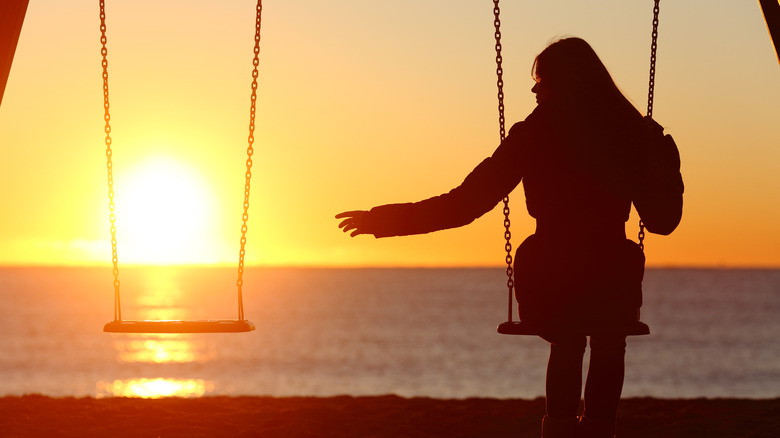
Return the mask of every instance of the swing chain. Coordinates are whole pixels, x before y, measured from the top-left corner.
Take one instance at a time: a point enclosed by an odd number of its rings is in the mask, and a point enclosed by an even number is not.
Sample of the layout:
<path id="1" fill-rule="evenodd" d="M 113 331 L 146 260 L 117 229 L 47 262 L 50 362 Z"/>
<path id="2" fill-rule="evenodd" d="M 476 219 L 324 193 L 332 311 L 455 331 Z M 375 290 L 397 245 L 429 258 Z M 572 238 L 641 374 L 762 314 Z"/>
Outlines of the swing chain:
<path id="1" fill-rule="evenodd" d="M 237 287 L 238 295 L 238 320 L 244 320 L 242 293 L 246 239 L 251 179 L 252 158 L 254 151 L 254 140 L 257 94 L 258 82 L 259 50 L 261 23 L 262 7 L 262 0 L 258 0 L 256 8 L 256 19 L 255 26 L 253 67 L 251 88 L 249 129 L 247 153 L 243 208 L 238 269 Z"/>
<path id="2" fill-rule="evenodd" d="M 652 117 L 653 111 L 654 91 L 656 67 L 656 59 L 658 35 L 659 15 L 660 10 L 659 8 L 660 0 L 654 0 L 654 7 L 653 11 L 654 15 L 652 25 L 653 26 L 652 33 L 649 80 L 648 95 L 647 116 Z"/>
<path id="3" fill-rule="evenodd" d="M 100 14 L 101 47 L 102 63 L 103 95 L 104 104 L 105 137 L 107 172 L 109 211 L 113 270 L 115 299 L 114 306 L 114 320 L 121 320 L 121 313 L 119 289 L 120 285 L 119 276 L 117 249 L 115 205 L 114 198 L 112 151 L 111 147 L 112 141 L 111 136 L 108 73 L 107 46 L 105 4 L 104 0 L 99 0 Z"/>
<path id="4" fill-rule="evenodd" d="M 651 49 L 650 66 L 648 92 L 647 116 L 652 118 L 653 109 L 656 66 L 656 59 L 658 35 L 660 4 L 660 0 L 654 0 Z M 640 249 L 644 251 L 645 226 L 640 218 L 639 225 L 638 242 Z"/>
<path id="5" fill-rule="evenodd" d="M 494 15 L 496 63 L 497 84 L 498 94 L 498 102 L 500 137 L 502 143 L 506 137 L 504 107 L 503 76 L 502 59 L 501 50 L 502 52 L 500 25 L 500 15 L 499 0 L 494 0 Z M 509 197 L 507 195 L 503 200 L 504 225 L 505 229 L 504 235 L 505 239 L 506 262 L 507 266 L 506 270 L 508 294 L 508 321 L 512 320 L 513 291 L 514 287 L 512 262 L 513 262 L 511 241 Z"/>
<path id="6" fill-rule="evenodd" d="M 500 139 L 502 142 L 505 138 L 505 124 L 504 107 L 503 78 L 502 57 L 501 53 L 502 49 L 500 26 L 500 17 L 499 0 L 494 0 L 494 19 L 495 35 L 496 66 L 498 97 L 499 122 L 500 128 Z"/>

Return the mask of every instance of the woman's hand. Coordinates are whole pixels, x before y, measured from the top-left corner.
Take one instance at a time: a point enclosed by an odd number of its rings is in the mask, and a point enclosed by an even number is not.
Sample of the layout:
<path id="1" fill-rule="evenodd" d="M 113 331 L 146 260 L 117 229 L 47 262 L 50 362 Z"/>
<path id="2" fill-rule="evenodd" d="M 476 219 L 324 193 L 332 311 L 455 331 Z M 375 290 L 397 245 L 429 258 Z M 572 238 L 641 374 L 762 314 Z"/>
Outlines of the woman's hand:
<path id="1" fill-rule="evenodd" d="M 367 233 L 362 226 L 362 220 L 367 211 L 361 210 L 356 210 L 352 211 L 348 211 L 340 213 L 335 216 L 336 219 L 345 218 L 344 220 L 340 222 L 338 226 L 343 229 L 342 231 L 346 233 L 352 231 L 350 235 L 353 237 L 360 234 L 367 234 Z"/>

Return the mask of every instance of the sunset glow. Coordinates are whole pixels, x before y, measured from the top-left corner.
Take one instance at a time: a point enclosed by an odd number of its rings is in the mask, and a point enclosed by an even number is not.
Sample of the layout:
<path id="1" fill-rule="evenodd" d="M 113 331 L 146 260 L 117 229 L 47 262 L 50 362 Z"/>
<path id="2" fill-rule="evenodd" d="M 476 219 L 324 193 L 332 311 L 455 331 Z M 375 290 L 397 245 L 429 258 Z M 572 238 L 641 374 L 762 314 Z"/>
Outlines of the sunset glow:
<path id="1" fill-rule="evenodd" d="M 335 213 L 388 203 L 416 201 L 450 191 L 499 143 L 493 5 L 476 2 L 370 2 L 347 0 L 331 3 L 303 0 L 265 2 L 261 35 L 253 173 L 246 261 L 248 265 L 404 266 L 501 266 L 504 260 L 502 215 L 499 207 L 465 228 L 399 239 L 348 238 L 337 228 Z M 110 2 L 106 5 L 112 134 L 114 142 L 119 261 L 123 264 L 236 264 L 240 236 L 255 21 L 254 1 L 190 3 L 173 0 L 164 2 Z M 780 130 L 775 129 L 780 103 L 777 56 L 757 2 L 696 2 L 664 2 L 660 12 L 654 115 L 679 144 L 686 190 L 683 221 L 671 237 L 649 236 L 646 243 L 648 266 L 780 266 L 779 199 Z M 0 202 L 7 208 L 0 220 L 0 265 L 108 265 L 111 257 L 106 190 L 98 5 L 84 0 L 61 2 L 45 0 L 30 2 L 0 111 Z M 535 108 L 530 71 L 533 59 L 550 41 L 563 36 L 581 36 L 593 46 L 624 93 L 643 113 L 646 107 L 653 2 L 602 0 L 587 2 L 502 2 L 503 74 L 507 126 L 524 119 Z M 527 215 L 522 188 L 511 193 L 513 247 L 535 230 Z M 625 227 L 629 237 L 636 237 L 636 217 Z"/>

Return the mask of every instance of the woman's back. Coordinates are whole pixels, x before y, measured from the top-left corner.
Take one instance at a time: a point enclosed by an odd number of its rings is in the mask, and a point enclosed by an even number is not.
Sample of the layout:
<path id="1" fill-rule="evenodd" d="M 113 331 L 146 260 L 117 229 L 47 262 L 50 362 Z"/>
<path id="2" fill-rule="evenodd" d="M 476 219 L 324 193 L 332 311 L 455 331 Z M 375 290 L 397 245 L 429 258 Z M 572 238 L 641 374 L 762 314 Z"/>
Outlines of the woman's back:
<path id="1" fill-rule="evenodd" d="M 523 147 L 524 152 L 520 158 L 523 169 L 523 182 L 528 210 L 537 221 L 537 234 L 555 235 L 567 241 L 603 237 L 624 238 L 624 224 L 629 215 L 637 170 L 639 145 L 642 140 L 641 117 L 597 108 L 586 111 L 565 103 L 552 101 L 540 105 L 524 123 L 529 130 L 531 139 Z"/>

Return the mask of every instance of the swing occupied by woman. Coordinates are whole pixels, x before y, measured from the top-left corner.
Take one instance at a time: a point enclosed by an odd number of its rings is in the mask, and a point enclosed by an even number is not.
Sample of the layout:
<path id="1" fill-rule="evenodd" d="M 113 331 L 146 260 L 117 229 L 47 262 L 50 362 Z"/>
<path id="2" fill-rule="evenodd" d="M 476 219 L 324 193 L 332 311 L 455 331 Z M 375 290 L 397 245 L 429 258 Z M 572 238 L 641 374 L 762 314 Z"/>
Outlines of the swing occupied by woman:
<path id="1" fill-rule="evenodd" d="M 461 184 L 450 192 L 417 202 L 381 205 L 368 210 L 351 210 L 336 215 L 341 229 L 352 236 L 372 233 L 376 238 L 419 234 L 466 225 L 491 210 L 522 181 L 528 213 L 536 220 L 536 230 L 518 248 L 514 261 L 515 290 L 521 321 L 537 325 L 539 335 L 551 345 L 546 380 L 546 414 L 542 422 L 542 437 L 613 437 L 624 377 L 626 333 L 620 328 L 637 321 L 645 259 L 641 246 L 626 238 L 625 225 L 639 188 L 640 162 L 650 139 L 644 118 L 619 90 L 603 63 L 588 43 L 580 38 L 563 38 L 551 44 L 536 57 L 532 69 L 537 106 L 525 120 L 515 124 L 493 154 L 477 165 Z M 589 334 L 590 362 L 585 386 L 583 414 L 578 416 L 582 392 L 582 365 Z"/>

